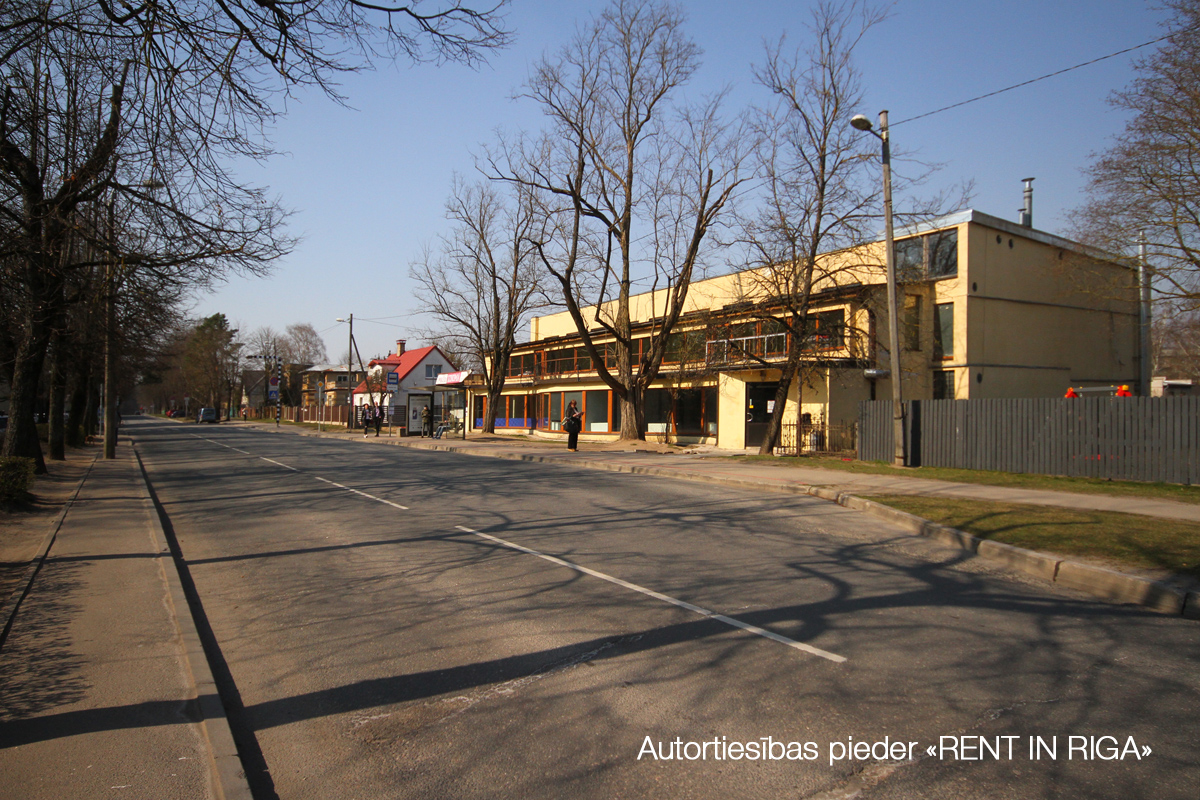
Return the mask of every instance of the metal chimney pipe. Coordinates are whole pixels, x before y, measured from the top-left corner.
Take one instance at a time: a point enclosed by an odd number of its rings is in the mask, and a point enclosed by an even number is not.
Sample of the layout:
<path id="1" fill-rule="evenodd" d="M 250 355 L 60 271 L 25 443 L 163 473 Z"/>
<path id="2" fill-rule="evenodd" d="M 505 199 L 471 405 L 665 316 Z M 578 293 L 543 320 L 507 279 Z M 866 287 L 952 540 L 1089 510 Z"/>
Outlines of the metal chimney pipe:
<path id="1" fill-rule="evenodd" d="M 1024 205 L 1020 217 L 1020 225 L 1032 228 L 1033 224 L 1033 194 L 1032 183 L 1035 178 L 1031 177 L 1023 179 L 1024 185 Z"/>

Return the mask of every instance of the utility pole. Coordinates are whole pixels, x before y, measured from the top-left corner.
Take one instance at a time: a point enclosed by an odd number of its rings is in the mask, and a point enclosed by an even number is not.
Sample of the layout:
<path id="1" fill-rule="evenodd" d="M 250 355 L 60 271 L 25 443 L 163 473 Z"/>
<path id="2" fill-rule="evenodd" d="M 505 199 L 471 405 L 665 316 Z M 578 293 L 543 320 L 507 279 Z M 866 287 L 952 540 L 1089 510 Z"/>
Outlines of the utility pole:
<path id="1" fill-rule="evenodd" d="M 885 227 L 885 251 L 887 283 L 888 327 L 894 427 L 894 466 L 905 466 L 907 450 L 905 438 L 904 409 L 902 399 L 897 293 L 890 160 L 890 144 L 887 109 L 879 113 L 879 132 L 874 131 L 870 120 L 862 115 L 856 115 L 850 122 L 855 129 L 872 133 L 882 141 L 882 168 Z"/>

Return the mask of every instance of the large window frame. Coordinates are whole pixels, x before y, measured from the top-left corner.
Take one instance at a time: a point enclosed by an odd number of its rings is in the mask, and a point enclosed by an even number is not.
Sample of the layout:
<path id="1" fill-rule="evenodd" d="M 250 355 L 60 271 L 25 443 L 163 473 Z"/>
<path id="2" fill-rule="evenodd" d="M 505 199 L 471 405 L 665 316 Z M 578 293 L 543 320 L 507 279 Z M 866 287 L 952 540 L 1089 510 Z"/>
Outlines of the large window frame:
<path id="1" fill-rule="evenodd" d="M 902 282 L 914 282 L 926 280 L 939 280 L 956 277 L 958 273 L 958 228 L 952 228 L 896 241 L 894 250 L 897 279 Z"/>

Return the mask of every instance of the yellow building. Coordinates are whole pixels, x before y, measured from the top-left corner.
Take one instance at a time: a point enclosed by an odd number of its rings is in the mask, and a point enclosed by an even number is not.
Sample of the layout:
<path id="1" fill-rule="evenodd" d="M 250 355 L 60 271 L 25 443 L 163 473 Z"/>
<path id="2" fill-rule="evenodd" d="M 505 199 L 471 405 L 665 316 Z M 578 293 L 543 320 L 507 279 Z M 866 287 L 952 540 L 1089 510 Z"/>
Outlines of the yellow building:
<path id="1" fill-rule="evenodd" d="M 1137 382 L 1137 289 L 1132 272 L 1069 240 L 968 209 L 898 234 L 896 243 L 903 392 L 905 399 L 1061 397 L 1069 387 Z M 646 396 L 647 438 L 683 443 L 708 443 L 733 450 L 757 445 L 762 439 L 777 387 L 788 337 L 769 320 L 771 270 L 759 268 L 694 282 L 658 379 Z M 822 256 L 813 293 L 804 365 L 784 409 L 784 424 L 800 421 L 823 431 L 855 425 L 859 401 L 891 398 L 882 242 Z M 619 403 L 595 372 L 569 313 L 563 312 L 532 319 L 530 341 L 514 351 L 496 431 L 558 436 L 566 404 L 575 399 L 585 416 L 581 440 L 615 438 L 620 430 Z M 666 308 L 664 291 L 631 297 L 634 336 L 647 335 Z M 473 397 L 473 423 L 481 426 L 485 397 Z"/>

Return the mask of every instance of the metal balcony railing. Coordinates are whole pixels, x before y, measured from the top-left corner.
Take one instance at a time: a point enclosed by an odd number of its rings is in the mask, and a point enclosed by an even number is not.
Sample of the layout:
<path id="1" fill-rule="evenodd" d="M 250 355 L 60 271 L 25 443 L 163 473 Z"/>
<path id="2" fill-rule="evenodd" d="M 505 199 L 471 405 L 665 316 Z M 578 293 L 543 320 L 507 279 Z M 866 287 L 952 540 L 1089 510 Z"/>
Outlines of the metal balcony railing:
<path id="1" fill-rule="evenodd" d="M 732 364 L 759 359 L 781 358 L 787 355 L 787 333 L 776 333 L 766 335 L 710 340 L 706 344 L 706 363 L 711 364 Z"/>

